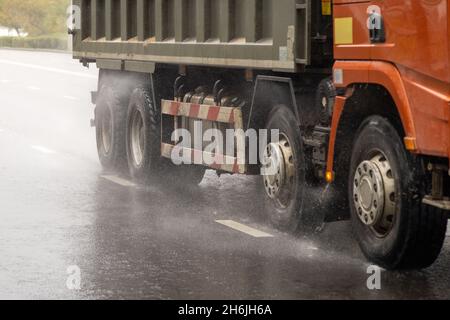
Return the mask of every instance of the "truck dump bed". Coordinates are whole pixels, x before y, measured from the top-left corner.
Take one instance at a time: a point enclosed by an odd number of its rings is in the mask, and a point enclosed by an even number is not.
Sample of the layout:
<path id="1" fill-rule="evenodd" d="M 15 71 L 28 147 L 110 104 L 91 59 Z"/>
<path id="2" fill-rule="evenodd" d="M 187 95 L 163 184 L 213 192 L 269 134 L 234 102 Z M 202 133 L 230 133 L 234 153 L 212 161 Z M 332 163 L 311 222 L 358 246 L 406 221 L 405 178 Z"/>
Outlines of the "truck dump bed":
<path id="1" fill-rule="evenodd" d="M 75 58 L 93 60 L 103 59 L 133 64 L 136 61 L 147 61 L 161 63 L 275 70 L 294 72 L 298 65 L 309 65 L 311 61 L 311 11 L 320 10 L 321 2 L 308 0 L 74 0 L 73 4 L 81 7 L 81 30 L 75 31 L 73 47 Z"/>

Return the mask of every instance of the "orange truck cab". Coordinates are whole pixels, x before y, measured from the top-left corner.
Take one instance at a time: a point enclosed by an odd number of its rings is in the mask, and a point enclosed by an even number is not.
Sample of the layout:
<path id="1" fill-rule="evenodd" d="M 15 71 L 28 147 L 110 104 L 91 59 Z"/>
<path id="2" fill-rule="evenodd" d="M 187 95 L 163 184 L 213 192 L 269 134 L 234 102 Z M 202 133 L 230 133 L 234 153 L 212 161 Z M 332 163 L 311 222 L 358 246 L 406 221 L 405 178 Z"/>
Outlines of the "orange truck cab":
<path id="1" fill-rule="evenodd" d="M 444 239 L 450 205 L 449 200 L 450 117 L 450 0 L 416 1 L 389 0 L 377 1 L 349 0 L 334 0 L 332 4 L 334 31 L 334 52 L 333 81 L 338 93 L 335 102 L 328 151 L 326 178 L 329 182 L 335 180 L 334 167 L 338 165 L 339 160 L 335 155 L 339 142 L 349 136 L 354 141 L 348 186 L 351 209 L 354 230 L 362 250 L 369 259 L 387 267 L 405 268 L 429 266 L 437 255 L 436 243 L 440 247 Z M 419 201 L 387 192 L 383 199 L 375 196 L 379 187 L 372 173 L 380 169 L 385 191 L 390 188 L 386 182 L 394 175 L 400 185 L 404 184 L 402 193 L 407 194 L 411 190 L 417 190 L 426 185 Z M 381 115 L 388 121 L 373 116 L 354 137 L 348 129 L 359 114 L 368 115 L 372 114 Z M 382 223 L 378 220 L 379 226 L 372 225 L 369 216 L 383 200 L 385 225 L 393 226 L 388 233 Z M 389 211 L 389 202 L 395 203 L 400 198 L 406 208 Z M 397 165 L 385 162 L 388 157 L 397 159 Z M 417 175 L 418 171 L 426 172 L 425 175 Z M 330 1 L 322 1 L 323 6 Z"/>
<path id="2" fill-rule="evenodd" d="M 334 0 L 334 54 L 336 61 L 334 67 L 334 82 L 337 88 L 348 88 L 361 83 L 378 85 L 384 88 L 391 96 L 397 108 L 405 133 L 404 142 L 407 149 L 413 153 L 446 158 L 450 158 L 450 18 L 449 11 L 450 1 L 411 1 L 407 2 L 399 0 L 371 1 L 351 0 Z M 383 37 L 375 39 L 377 30 Z M 371 24 L 378 29 L 371 33 Z"/>

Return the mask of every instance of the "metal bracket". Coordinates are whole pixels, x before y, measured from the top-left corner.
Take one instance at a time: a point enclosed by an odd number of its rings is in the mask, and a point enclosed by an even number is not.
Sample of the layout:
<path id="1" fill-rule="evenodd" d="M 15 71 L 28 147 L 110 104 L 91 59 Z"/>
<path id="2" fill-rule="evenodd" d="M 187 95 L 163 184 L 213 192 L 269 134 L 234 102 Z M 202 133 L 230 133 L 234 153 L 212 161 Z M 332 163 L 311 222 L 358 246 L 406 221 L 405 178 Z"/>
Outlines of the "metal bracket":
<path id="1" fill-rule="evenodd" d="M 431 172 L 432 178 L 432 193 L 431 195 L 432 199 L 439 200 L 443 199 L 444 193 L 444 175 L 447 170 L 448 170 L 447 166 L 438 164 L 429 163 L 427 167 L 428 171 Z"/>
<path id="2" fill-rule="evenodd" d="M 180 99 L 180 101 L 182 100 L 185 93 L 185 76 L 183 75 L 181 75 L 177 77 L 174 83 L 173 92 L 174 90 L 174 98 L 176 99 Z"/>
<path id="3" fill-rule="evenodd" d="M 421 201 L 425 204 L 438 208 L 443 210 L 450 211 L 450 199 L 438 200 L 434 200 L 431 196 L 427 196 Z"/>

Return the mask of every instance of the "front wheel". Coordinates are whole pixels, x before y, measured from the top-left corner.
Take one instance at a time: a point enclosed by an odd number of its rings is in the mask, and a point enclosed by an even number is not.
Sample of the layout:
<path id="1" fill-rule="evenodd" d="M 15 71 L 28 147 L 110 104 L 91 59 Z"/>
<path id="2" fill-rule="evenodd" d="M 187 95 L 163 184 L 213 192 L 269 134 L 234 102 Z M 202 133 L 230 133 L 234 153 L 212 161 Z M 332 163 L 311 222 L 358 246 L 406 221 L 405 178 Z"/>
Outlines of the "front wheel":
<path id="1" fill-rule="evenodd" d="M 297 231 L 301 221 L 301 215 L 303 207 L 306 165 L 300 129 L 291 110 L 285 106 L 280 105 L 275 107 L 270 114 L 267 124 L 268 134 L 273 130 L 279 130 L 279 135 L 278 139 L 272 139 L 266 148 L 264 153 L 263 166 L 263 184 L 265 192 L 264 208 L 266 214 L 274 226 L 283 231 L 293 232 Z"/>
<path id="2" fill-rule="evenodd" d="M 447 226 L 447 216 L 442 210 L 429 207 L 421 202 L 424 195 L 424 177 L 422 168 L 405 149 L 401 139 L 392 125 L 386 119 L 376 116 L 367 119 L 360 128 L 353 148 L 349 178 L 349 199 L 353 229 L 362 251 L 368 259 L 388 269 L 413 269 L 429 267 L 435 261 L 439 254 L 444 242 Z"/>

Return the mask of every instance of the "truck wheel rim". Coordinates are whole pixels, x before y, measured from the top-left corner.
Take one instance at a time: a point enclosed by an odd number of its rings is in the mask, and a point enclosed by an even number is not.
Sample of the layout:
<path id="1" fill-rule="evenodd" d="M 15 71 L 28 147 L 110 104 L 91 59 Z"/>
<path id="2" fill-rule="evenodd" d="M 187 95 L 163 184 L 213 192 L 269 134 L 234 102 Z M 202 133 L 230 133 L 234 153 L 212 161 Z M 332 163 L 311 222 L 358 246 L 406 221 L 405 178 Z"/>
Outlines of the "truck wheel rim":
<path id="1" fill-rule="evenodd" d="M 101 126 L 102 144 L 105 154 L 109 154 L 111 149 L 112 133 L 112 120 L 111 111 L 107 108 L 106 108 L 102 117 Z"/>
<path id="2" fill-rule="evenodd" d="M 138 166 L 142 164 L 144 151 L 144 128 L 142 115 L 140 111 L 135 111 L 132 118 L 131 127 L 131 149 L 135 165 Z"/>
<path id="3" fill-rule="evenodd" d="M 395 181 L 392 172 L 391 166 L 387 158 L 379 152 L 370 160 L 362 162 L 357 168 L 354 176 L 353 189 L 353 199 L 357 215 L 362 223 L 373 230 L 377 236 L 384 237 L 388 235 L 393 228 L 396 209 L 396 198 Z"/>
<path id="4" fill-rule="evenodd" d="M 270 143 L 265 150 L 263 159 L 264 185 L 266 193 L 279 207 L 284 208 L 288 207 L 292 199 L 293 189 L 294 185 L 295 169 L 292 149 L 288 138 L 284 134 L 280 134 L 280 142 Z"/>

